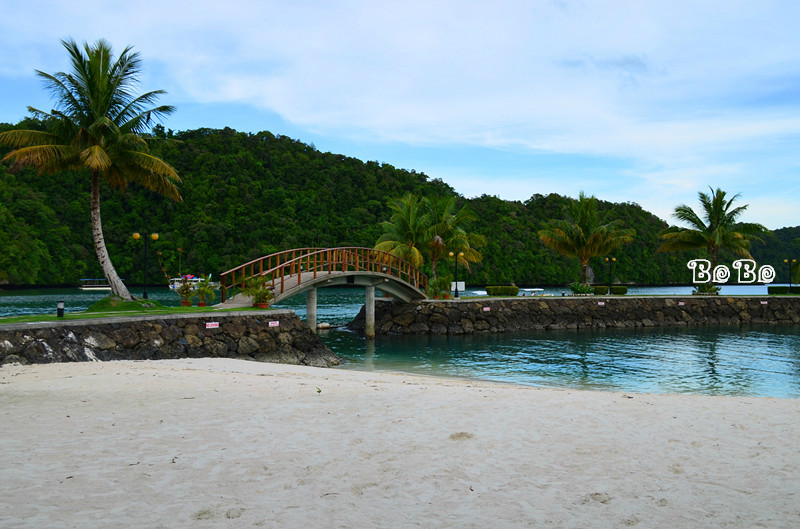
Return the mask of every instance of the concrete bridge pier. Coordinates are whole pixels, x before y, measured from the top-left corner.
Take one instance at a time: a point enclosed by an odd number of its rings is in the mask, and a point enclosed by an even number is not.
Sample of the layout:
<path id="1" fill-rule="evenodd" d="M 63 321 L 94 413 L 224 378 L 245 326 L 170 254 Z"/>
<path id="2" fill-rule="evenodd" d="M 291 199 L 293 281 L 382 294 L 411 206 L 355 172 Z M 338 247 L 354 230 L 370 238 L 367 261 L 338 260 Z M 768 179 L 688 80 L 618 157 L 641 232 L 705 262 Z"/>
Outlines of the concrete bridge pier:
<path id="1" fill-rule="evenodd" d="M 317 288 L 312 288 L 306 292 L 307 318 L 306 317 L 307 323 L 315 334 L 317 331 Z"/>
<path id="2" fill-rule="evenodd" d="M 365 312 L 365 338 L 375 338 L 375 286 L 367 286 L 366 289 Z"/>

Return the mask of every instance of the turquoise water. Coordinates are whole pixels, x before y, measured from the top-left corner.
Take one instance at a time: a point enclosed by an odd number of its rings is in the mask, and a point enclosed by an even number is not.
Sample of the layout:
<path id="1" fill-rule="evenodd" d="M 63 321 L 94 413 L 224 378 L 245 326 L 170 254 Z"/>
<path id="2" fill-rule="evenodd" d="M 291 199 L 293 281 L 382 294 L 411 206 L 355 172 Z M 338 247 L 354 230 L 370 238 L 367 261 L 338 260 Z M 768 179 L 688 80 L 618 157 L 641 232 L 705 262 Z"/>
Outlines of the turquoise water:
<path id="1" fill-rule="evenodd" d="M 649 393 L 675 393 L 800 398 L 800 327 L 753 326 L 749 327 L 705 327 L 699 328 L 594 330 L 462 336 L 383 336 L 371 341 L 341 328 L 320 332 L 322 340 L 345 359 L 342 369 L 389 371 L 441 376 L 452 376 L 529 385 Z M 67 311 L 83 310 L 106 293 L 84 293 L 77 289 L 44 289 L 0 293 L 0 315 L 54 312 L 57 300 L 64 299 Z M 364 290 L 330 288 L 318 290 L 318 321 L 341 325 L 351 320 L 360 310 L 364 300 Z M 690 286 L 631 290 L 630 294 L 689 294 Z M 165 288 L 151 289 L 149 297 L 169 305 L 179 305 L 178 296 Z M 300 295 L 275 306 L 295 310 L 301 318 L 305 318 L 305 295 Z M 741 287 L 729 286 L 726 294 L 767 294 L 764 286 Z M 552 289 L 549 294 L 560 295 L 560 289 Z"/>
<path id="2" fill-rule="evenodd" d="M 796 327 L 756 327 L 744 328 L 714 327 L 708 328 L 658 330 L 650 329 L 593 330 L 562 332 L 553 331 L 492 335 L 452 336 L 382 336 L 375 339 L 373 344 L 352 333 L 336 330 L 323 333 L 323 341 L 346 359 L 345 369 L 397 371 L 421 374 L 453 376 L 540 386 L 652 393 L 682 393 L 712 395 L 737 395 L 800 398 L 800 330 Z"/>

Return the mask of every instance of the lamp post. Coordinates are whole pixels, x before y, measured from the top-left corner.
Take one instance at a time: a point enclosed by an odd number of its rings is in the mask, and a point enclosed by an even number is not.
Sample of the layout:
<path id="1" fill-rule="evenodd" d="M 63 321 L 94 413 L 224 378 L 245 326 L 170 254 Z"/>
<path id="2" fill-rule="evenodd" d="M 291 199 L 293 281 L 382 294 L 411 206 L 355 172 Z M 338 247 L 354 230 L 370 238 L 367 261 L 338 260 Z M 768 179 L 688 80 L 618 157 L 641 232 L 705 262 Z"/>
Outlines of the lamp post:
<path id="1" fill-rule="evenodd" d="M 454 297 L 459 299 L 458 280 L 458 258 L 464 256 L 464 252 L 459 252 L 457 257 L 455 259 L 455 293 Z M 449 257 L 455 257 L 454 252 L 449 252 Z"/>
<path id="2" fill-rule="evenodd" d="M 147 286 L 147 258 L 148 238 L 153 239 L 151 240 L 156 241 L 159 237 L 157 233 L 152 233 L 144 237 L 144 278 L 143 299 L 148 299 Z M 134 240 L 139 240 L 142 236 L 136 231 L 132 236 Z"/>
<path id="3" fill-rule="evenodd" d="M 605 260 L 609 265 L 609 295 L 611 292 L 613 281 L 613 267 L 616 261 L 616 258 L 612 257 L 611 258 L 607 257 L 606 256 Z"/>
<path id="4" fill-rule="evenodd" d="M 791 293 L 792 283 L 792 275 L 791 277 L 792 270 L 792 266 L 796 264 L 797 260 L 792 258 L 791 262 L 789 259 L 784 259 L 784 263 L 787 264 L 788 271 L 789 293 Z"/>

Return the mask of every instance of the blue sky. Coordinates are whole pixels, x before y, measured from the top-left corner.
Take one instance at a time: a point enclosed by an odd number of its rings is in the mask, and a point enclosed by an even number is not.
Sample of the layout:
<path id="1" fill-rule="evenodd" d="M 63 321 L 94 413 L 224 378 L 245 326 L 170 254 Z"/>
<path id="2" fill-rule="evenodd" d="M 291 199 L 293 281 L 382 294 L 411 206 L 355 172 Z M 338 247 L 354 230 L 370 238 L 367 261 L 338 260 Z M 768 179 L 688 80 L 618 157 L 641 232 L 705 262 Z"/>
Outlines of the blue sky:
<path id="1" fill-rule="evenodd" d="M 577 196 L 580 190 L 608 201 L 637 203 L 667 220 L 677 204 L 697 205 L 697 192 L 720 186 L 750 206 L 743 220 L 762 223 L 771 228 L 800 225 L 800 1 L 660 0 L 381 1 L 377 0 L 309 1 L 86 1 L 7 1 L 0 22 L 0 122 L 16 122 L 27 115 L 27 105 L 49 110 L 51 101 L 32 71 L 58 72 L 70 68 L 59 39 L 72 38 L 80 42 L 107 38 L 118 51 L 131 44 L 143 58 L 142 90 L 167 89 L 163 102 L 179 107 L 163 124 L 174 130 L 228 126 L 248 133 L 266 130 L 315 144 L 318 149 L 415 170 L 445 181 L 467 198 L 487 194 L 522 202 L 535 193 Z"/>

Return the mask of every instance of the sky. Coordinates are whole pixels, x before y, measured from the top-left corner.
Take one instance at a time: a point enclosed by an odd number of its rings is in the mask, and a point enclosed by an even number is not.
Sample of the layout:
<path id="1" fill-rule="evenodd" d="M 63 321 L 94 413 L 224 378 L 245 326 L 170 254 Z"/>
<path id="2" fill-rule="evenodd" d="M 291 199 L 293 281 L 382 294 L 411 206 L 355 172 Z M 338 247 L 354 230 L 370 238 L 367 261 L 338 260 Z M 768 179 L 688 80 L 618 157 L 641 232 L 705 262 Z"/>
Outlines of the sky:
<path id="1" fill-rule="evenodd" d="M 244 132 L 270 131 L 313 144 L 317 149 L 389 164 L 443 180 L 465 197 L 488 195 L 524 202 L 534 194 L 556 193 L 577 198 L 580 191 L 611 202 L 633 202 L 674 224 L 671 214 L 680 203 L 699 209 L 697 193 L 720 187 L 749 207 L 741 220 L 761 223 L 771 229 L 800 224 L 800 1 L 767 0 L 480 0 L 355 0 L 95 1 L 0 0 L 0 122 L 15 123 L 27 116 L 27 106 L 49 111 L 53 106 L 34 69 L 50 73 L 70 70 L 61 39 L 92 43 L 103 37 L 119 52 L 129 45 L 142 56 L 140 91 L 167 90 L 160 102 L 178 107 L 162 124 L 173 131 L 229 127 Z"/>

